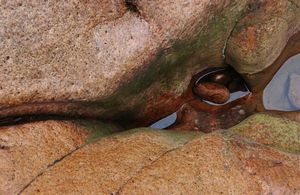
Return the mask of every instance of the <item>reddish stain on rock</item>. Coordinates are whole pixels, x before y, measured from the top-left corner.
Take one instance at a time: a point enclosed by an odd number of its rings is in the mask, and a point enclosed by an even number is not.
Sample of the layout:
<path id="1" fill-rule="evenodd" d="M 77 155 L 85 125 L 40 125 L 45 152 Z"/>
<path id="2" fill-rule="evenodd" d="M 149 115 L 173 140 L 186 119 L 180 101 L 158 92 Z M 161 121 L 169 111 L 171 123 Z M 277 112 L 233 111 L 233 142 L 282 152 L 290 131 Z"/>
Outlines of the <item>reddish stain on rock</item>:
<path id="1" fill-rule="evenodd" d="M 224 86 L 220 84 L 211 82 L 202 82 L 195 86 L 194 90 L 195 94 L 199 96 L 201 99 L 215 103 L 220 104 L 222 104 L 228 101 L 230 97 L 230 93 L 228 89 Z"/>

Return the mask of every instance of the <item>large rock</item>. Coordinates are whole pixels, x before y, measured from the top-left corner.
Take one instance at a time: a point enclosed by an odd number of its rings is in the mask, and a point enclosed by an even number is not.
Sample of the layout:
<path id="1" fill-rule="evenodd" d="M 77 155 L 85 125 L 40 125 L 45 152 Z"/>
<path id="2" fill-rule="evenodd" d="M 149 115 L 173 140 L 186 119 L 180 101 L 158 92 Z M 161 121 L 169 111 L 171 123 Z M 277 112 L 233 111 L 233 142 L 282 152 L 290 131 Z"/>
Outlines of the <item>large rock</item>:
<path id="1" fill-rule="evenodd" d="M 240 73 L 258 71 L 264 69 L 275 59 L 290 36 L 298 30 L 299 12 L 296 1 L 282 0 L 276 4 L 272 1 L 254 1 L 200 0 L 190 1 L 180 0 L 175 2 L 170 0 L 134 1 L 107 0 L 103 1 L 80 1 L 76 0 L 60 2 L 50 0 L 46 3 L 39 1 L 14 1 L 1 1 L 0 50 L 0 117 L 28 114 L 53 114 L 98 116 L 118 120 L 131 125 L 135 123 L 147 124 L 175 110 L 182 104 L 186 90 L 193 75 L 203 69 L 214 66 L 224 66 L 224 51 L 234 66 Z M 251 53 L 243 51 L 250 44 Z M 255 33 L 255 42 L 251 39 Z"/>
<path id="2" fill-rule="evenodd" d="M 39 193 L 56 194 L 63 192 L 69 194 L 77 193 L 116 194 L 198 194 L 203 192 L 210 194 L 300 194 L 300 171 L 299 167 L 300 159 L 299 153 L 300 123 L 263 114 L 259 114 L 251 117 L 237 126 L 226 131 L 220 131 L 204 135 L 187 132 L 160 131 L 148 129 L 140 129 L 103 138 L 76 151 L 59 162 L 48 168 L 23 190 L 23 194 L 35 194 Z"/>
<path id="3" fill-rule="evenodd" d="M 42 174 L 31 184 L 23 192 L 23 194 L 32 194 L 39 193 L 58 194 L 62 192 L 69 194 L 110 194 L 118 191 L 120 187 L 126 184 L 129 179 L 140 172 L 143 168 L 147 167 L 166 154 L 182 146 L 188 141 L 200 133 L 165 132 L 157 130 L 149 130 L 138 129 L 116 135 L 102 139 L 79 150 L 55 165 L 47 171 Z"/>
<path id="4" fill-rule="evenodd" d="M 232 133 L 236 133 L 250 140 L 255 141 L 274 148 L 292 153 L 300 154 L 300 129 L 299 120 L 298 122 L 284 118 L 272 116 L 264 114 L 256 114 L 251 116 L 241 123 L 231 128 L 230 131 Z"/>
<path id="5" fill-rule="evenodd" d="M 87 143 L 89 143 L 98 138 L 116 131 L 119 130 L 115 126 L 94 121 L 78 121 L 74 122 L 68 121 L 53 121 L 49 121 L 37 122 L 5 127 L 0 127 L 0 194 L 17 194 L 32 181 L 49 167 L 61 160 Z"/>
<path id="6" fill-rule="evenodd" d="M 125 125 L 132 126 L 148 124 L 178 109 L 186 98 L 185 93 L 193 75 L 206 68 L 220 66 L 225 66 L 224 60 L 231 65 L 240 73 L 254 74 L 267 68 L 274 62 L 291 36 L 299 31 L 299 1 L 279 0 L 265 1 L 247 0 L 237 1 L 217 0 L 173 1 L 169 0 L 137 1 L 106 0 L 102 1 L 81 1 L 77 0 L 60 2 L 51 0 L 46 2 L 36 1 L 13 1 L 1 1 L 0 51 L 0 117 L 29 114 L 50 114 L 96 116 L 105 119 L 112 119 Z M 260 79 L 246 76 L 253 89 Z M 261 78 L 268 78 L 265 73 Z"/>
<path id="7" fill-rule="evenodd" d="M 243 74 L 252 88 L 254 88 L 261 83 L 265 84 L 264 77 L 267 77 L 268 82 L 270 79 L 277 70 L 276 69 L 270 69 L 263 75 L 258 78 L 252 75 L 263 71 L 270 67 L 280 55 L 286 46 L 291 36 L 297 34 L 300 30 L 300 1 L 272 0 L 268 1 L 253 1 L 249 5 L 248 9 L 237 22 L 235 27 L 228 41 L 226 52 L 226 61 L 236 69 L 239 73 Z"/>
<path id="8" fill-rule="evenodd" d="M 45 170 L 51 164 L 77 149 L 85 143 L 88 132 L 82 128 L 80 128 L 73 124 L 68 122 L 46 121 L 48 122 L 40 122 L 29 124 L 7 127 L 0 127 L 0 170 L 1 174 L 0 179 L 0 194 L 16 194 L 34 178 Z"/>

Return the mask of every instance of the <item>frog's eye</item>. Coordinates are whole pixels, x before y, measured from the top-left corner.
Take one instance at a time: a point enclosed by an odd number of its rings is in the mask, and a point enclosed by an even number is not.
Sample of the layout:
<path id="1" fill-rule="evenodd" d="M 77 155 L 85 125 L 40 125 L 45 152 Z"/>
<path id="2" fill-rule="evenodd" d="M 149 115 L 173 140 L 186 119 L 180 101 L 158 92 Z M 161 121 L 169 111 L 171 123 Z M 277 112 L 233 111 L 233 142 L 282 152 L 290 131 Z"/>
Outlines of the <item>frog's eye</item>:
<path id="1" fill-rule="evenodd" d="M 239 74 L 231 68 L 215 68 L 213 69 L 209 69 L 202 73 L 196 82 L 193 90 L 194 94 L 198 96 L 201 100 L 209 104 L 214 105 L 222 105 L 226 104 L 250 94 L 250 91 L 245 82 Z"/>
<path id="2" fill-rule="evenodd" d="M 300 110 L 300 54 L 296 54 L 298 55 L 293 56 L 286 61 L 277 72 L 269 83 L 266 87 L 263 92 L 263 101 L 264 107 L 268 110 L 292 111 Z"/>
<path id="3" fill-rule="evenodd" d="M 195 94 L 193 98 L 198 102 L 198 98 L 202 101 L 208 104 L 213 105 L 224 105 L 233 101 L 249 95 L 250 91 L 245 82 L 239 74 L 231 68 L 211 68 L 203 71 L 197 74 L 193 80 L 193 86 L 192 89 L 194 94 Z M 181 113 L 189 115 L 193 119 L 192 113 L 186 113 L 191 109 L 180 109 L 179 111 L 165 117 L 151 125 L 150 127 L 160 129 L 164 129 L 169 127 L 176 123 L 180 115 L 177 116 L 178 112 Z M 194 82 L 195 78 L 196 82 Z"/>

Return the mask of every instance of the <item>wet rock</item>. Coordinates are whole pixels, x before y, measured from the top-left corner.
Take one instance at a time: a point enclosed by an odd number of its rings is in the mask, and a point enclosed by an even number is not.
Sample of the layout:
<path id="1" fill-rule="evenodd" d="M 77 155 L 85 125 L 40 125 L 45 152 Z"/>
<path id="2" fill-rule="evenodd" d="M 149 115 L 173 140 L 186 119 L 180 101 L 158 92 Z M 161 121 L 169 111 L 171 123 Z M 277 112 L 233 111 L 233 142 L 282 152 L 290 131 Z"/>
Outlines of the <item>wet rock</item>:
<path id="1" fill-rule="evenodd" d="M 228 84 L 228 89 L 230 92 L 231 93 L 239 91 L 247 91 L 247 88 L 246 90 L 245 85 L 243 81 L 241 80 L 235 80 L 233 81 Z"/>
<path id="2" fill-rule="evenodd" d="M 267 67 L 277 57 L 286 41 L 294 32 L 298 31 L 299 12 L 296 4 L 286 0 L 274 1 L 233 1 L 219 0 L 173 1 L 169 0 L 135 1 L 129 5 L 120 0 L 90 1 L 58 2 L 50 0 L 47 4 L 37 1 L 20 3 L 14 0 L 1 2 L 2 24 L 0 28 L 1 47 L 0 58 L 0 117 L 28 114 L 55 114 L 72 116 L 76 115 L 93 116 L 114 120 L 129 126 L 146 125 L 172 112 L 184 102 L 186 90 L 192 78 L 198 71 L 211 67 L 224 67 L 224 51 L 226 60 L 241 73 L 254 73 Z"/>
<path id="3" fill-rule="evenodd" d="M 195 86 L 194 89 L 195 94 L 199 96 L 201 99 L 215 103 L 220 104 L 224 103 L 228 101 L 230 97 L 230 93 L 228 89 L 224 86 L 220 84 L 211 82 L 201 82 Z"/>
<path id="4" fill-rule="evenodd" d="M 206 133 L 210 133 L 222 129 L 227 129 L 234 126 L 238 124 L 250 115 L 254 113 L 255 103 L 252 102 L 246 99 L 242 98 L 236 102 L 228 104 L 223 106 L 209 105 L 205 102 L 202 102 L 197 99 L 193 100 L 188 103 L 184 104 L 177 112 L 177 118 L 175 123 L 167 129 L 174 129 L 182 131 L 200 131 Z M 252 107 L 248 106 L 251 105 Z"/>

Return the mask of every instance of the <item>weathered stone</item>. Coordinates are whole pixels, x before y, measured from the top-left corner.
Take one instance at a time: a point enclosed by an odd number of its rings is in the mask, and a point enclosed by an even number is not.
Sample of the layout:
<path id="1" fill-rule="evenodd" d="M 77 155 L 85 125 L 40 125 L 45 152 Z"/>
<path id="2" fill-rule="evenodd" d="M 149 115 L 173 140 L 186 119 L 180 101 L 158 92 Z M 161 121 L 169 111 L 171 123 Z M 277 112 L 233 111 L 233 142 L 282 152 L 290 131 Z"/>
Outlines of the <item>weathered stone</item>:
<path id="1" fill-rule="evenodd" d="M 6 127 L 0 127 L 0 194 L 16 194 L 18 193 L 37 176 L 45 170 L 46 170 L 48 166 L 61 159 L 68 154 L 72 152 L 84 144 L 88 133 L 86 130 L 69 122 L 46 121 L 44 122 L 39 122 L 21 125 Z"/>
<path id="2" fill-rule="evenodd" d="M 155 193 L 164 194 L 198 194 L 204 192 L 207 194 L 266 194 L 274 192 L 283 193 L 299 193 L 300 188 L 299 183 L 299 175 L 300 173 L 298 168 L 300 160 L 299 156 L 293 156 L 286 154 L 258 145 L 252 145 L 239 140 L 226 140 L 216 133 L 202 138 L 198 138 L 190 142 L 182 148 L 169 153 L 158 160 L 150 166 L 146 168 L 130 180 L 123 187 L 120 194 L 141 194 L 151 194 Z"/>
<path id="3" fill-rule="evenodd" d="M 58 163 L 40 176 L 36 178 L 34 182 L 22 193 L 24 194 L 47 193 L 54 194 L 61 193 L 100 194 L 110 194 L 118 191 L 121 186 L 126 185 L 127 181 L 146 167 L 149 166 L 162 156 L 171 151 L 181 146 L 196 135 L 195 133 L 170 132 L 155 130 L 149 130 L 137 129 L 102 139 L 79 150 L 67 157 L 62 161 Z"/>
<path id="4" fill-rule="evenodd" d="M 223 48 L 236 19 L 245 7 L 247 1 L 230 2 L 223 0 L 199 0 L 188 2 L 182 0 L 174 2 L 169 0 L 137 1 L 135 6 L 137 10 L 129 9 L 123 1 L 116 1 L 106 0 L 100 3 L 96 1 L 79 1 L 75 0 L 71 2 L 60 2 L 50 1 L 46 3 L 38 1 L 25 1 L 21 3 L 14 1 L 1 1 L 1 26 L 0 35 L 1 39 L 0 74 L 0 117 L 27 114 L 56 114 L 98 116 L 105 118 L 121 118 L 126 117 L 129 124 L 135 121 L 146 124 L 169 112 L 182 103 L 180 97 L 187 88 L 191 78 L 198 70 L 213 66 L 223 66 Z"/>
<path id="5" fill-rule="evenodd" d="M 241 100 L 220 108 L 197 102 L 186 94 L 192 76 L 206 68 L 227 66 L 226 61 L 247 78 L 253 90 L 261 80 L 251 76 L 270 67 L 281 52 L 288 39 L 300 30 L 299 0 L 260 1 L 244 0 L 202 0 L 188 1 L 155 0 L 123 1 L 119 0 L 89 1 L 13 1 L 1 1 L 0 14 L 0 117 L 42 113 L 51 114 L 96 116 L 116 121 L 127 126 L 147 124 L 178 108 L 188 99 L 189 113 L 181 112 L 186 128 L 191 127 L 208 132 L 222 128 L 243 119 L 257 107 L 251 100 Z M 265 194 L 277 193 L 284 194 L 300 193 L 299 123 L 284 119 L 280 119 L 264 115 L 255 115 L 226 133 L 218 132 L 193 139 L 196 134 L 188 133 L 153 131 L 129 132 L 108 137 L 86 146 L 84 144 L 93 142 L 104 135 L 120 130 L 118 126 L 94 123 L 50 121 L 0 128 L 0 192 L 4 194 L 11 193 L 80 193 L 126 193 L 198 194 L 200 190 L 208 193 Z M 291 96 L 292 101 L 298 96 Z"/>
<path id="6" fill-rule="evenodd" d="M 224 58 L 241 73 L 255 73 L 268 67 L 278 56 L 289 37 L 299 31 L 299 8 L 298 1 L 281 0 L 277 1 L 252 1 L 248 0 L 236 1 L 217 0 L 173 1 L 169 0 L 133 1 L 129 4 L 122 0 L 88 1 L 56 2 L 51 0 L 46 3 L 38 1 L 25 1 L 21 3 L 14 1 L 1 1 L 0 49 L 0 117 L 28 114 L 53 114 L 94 116 L 112 119 L 128 126 L 149 124 L 163 116 L 173 112 L 183 104 L 186 90 L 194 74 L 209 67 L 224 67 Z"/>
<path id="7" fill-rule="evenodd" d="M 198 194 L 204 192 L 208 194 L 267 194 L 271 193 L 286 194 L 295 194 L 300 193 L 299 145 L 300 123 L 267 115 L 259 114 L 253 116 L 244 122 L 228 131 L 220 131 L 210 134 L 194 136 L 196 134 L 140 129 L 103 138 L 78 150 L 45 171 L 38 177 L 24 190 L 22 194 L 51 193 L 49 194 L 65 193 L 146 194 Z"/>
<path id="8" fill-rule="evenodd" d="M 255 114 L 236 126 L 231 128 L 230 132 L 238 133 L 240 135 L 249 139 L 263 144 L 272 147 L 285 151 L 300 154 L 300 123 L 284 118 L 277 117 L 264 114 Z"/>
<path id="9" fill-rule="evenodd" d="M 87 120 L 67 121 L 57 121 L 47 120 L 49 121 L 27 123 L 13 126 L 0 127 L 0 182 L 0 194 L 17 194 L 33 180 L 50 167 L 87 143 L 90 143 L 104 136 L 120 130 L 117 126 L 96 121 Z"/>
<path id="10" fill-rule="evenodd" d="M 226 52 L 227 62 L 233 66 L 239 73 L 250 74 L 258 73 L 273 64 L 284 48 L 290 37 L 300 31 L 300 17 L 299 6 L 291 1 L 279 0 L 281 1 L 274 0 L 269 1 L 254 1 L 249 4 L 249 9 L 238 22 L 228 42 Z"/>

